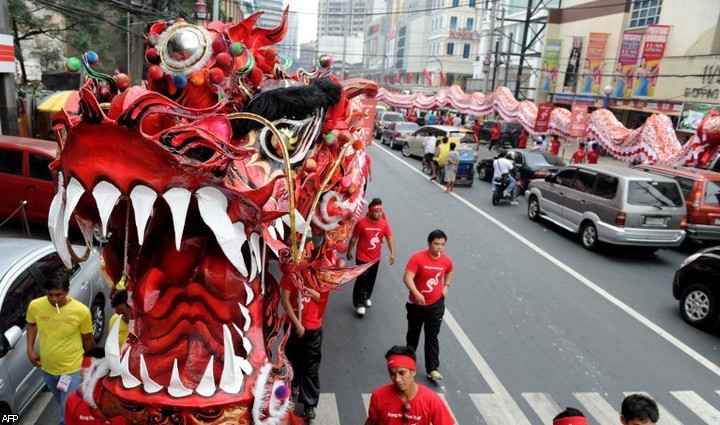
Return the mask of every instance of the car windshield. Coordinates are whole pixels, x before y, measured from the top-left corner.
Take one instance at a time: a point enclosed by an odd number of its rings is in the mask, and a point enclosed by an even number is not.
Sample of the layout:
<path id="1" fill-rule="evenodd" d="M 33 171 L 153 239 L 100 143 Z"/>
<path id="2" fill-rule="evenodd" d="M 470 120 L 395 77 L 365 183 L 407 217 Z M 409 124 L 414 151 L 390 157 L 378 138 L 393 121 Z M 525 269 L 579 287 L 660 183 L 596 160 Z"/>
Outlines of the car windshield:
<path id="1" fill-rule="evenodd" d="M 704 204 L 709 205 L 720 205 L 720 182 L 716 181 L 709 181 L 706 185 L 704 200 Z"/>
<path id="2" fill-rule="evenodd" d="M 661 209 L 663 206 L 680 207 L 684 202 L 682 196 L 675 182 L 664 182 L 640 180 L 631 180 L 629 184 L 628 203 L 632 205 L 650 205 Z"/>
<path id="3" fill-rule="evenodd" d="M 453 132 L 450 132 L 449 138 L 454 139 L 460 139 L 461 144 L 462 143 L 475 143 L 474 136 L 473 138 L 472 133 L 468 132 L 462 132 L 457 131 Z"/>
<path id="4" fill-rule="evenodd" d="M 533 152 L 529 152 L 524 155 L 525 161 L 529 166 L 534 167 L 561 166 L 566 165 L 564 161 L 559 157 L 555 155 L 547 153 Z"/>
<path id="5" fill-rule="evenodd" d="M 404 119 L 402 115 L 398 113 L 387 113 L 382 116 L 383 121 L 404 121 Z"/>
<path id="6" fill-rule="evenodd" d="M 400 122 L 402 123 L 397 123 L 395 126 L 395 130 L 400 131 L 407 132 L 411 132 L 416 130 L 420 127 L 415 123 L 409 122 Z"/>

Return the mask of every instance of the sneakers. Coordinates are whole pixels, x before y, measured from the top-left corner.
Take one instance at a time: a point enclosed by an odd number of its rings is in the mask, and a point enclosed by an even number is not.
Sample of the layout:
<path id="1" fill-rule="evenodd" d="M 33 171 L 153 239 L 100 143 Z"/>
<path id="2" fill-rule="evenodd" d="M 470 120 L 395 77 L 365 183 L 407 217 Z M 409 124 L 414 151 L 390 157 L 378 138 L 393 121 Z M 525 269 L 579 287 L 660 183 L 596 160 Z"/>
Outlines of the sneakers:
<path id="1" fill-rule="evenodd" d="M 357 308 L 356 309 L 356 314 L 358 317 L 362 317 L 364 316 L 366 312 L 366 308 L 364 307 L 359 307 Z"/>
<path id="2" fill-rule="evenodd" d="M 372 301 L 369 299 L 367 299 L 365 303 L 365 307 L 369 308 L 372 307 Z"/>
<path id="3" fill-rule="evenodd" d="M 427 377 L 432 380 L 435 381 L 441 380 L 444 378 L 443 377 L 438 370 L 432 370 L 432 371 L 428 373 Z"/>
<path id="4" fill-rule="evenodd" d="M 519 205 L 519 202 L 515 201 L 511 201 L 510 204 L 510 205 L 515 206 Z"/>
<path id="5" fill-rule="evenodd" d="M 305 418 L 309 420 L 313 420 L 317 418 L 316 417 L 315 407 L 306 405 L 304 408 L 304 414 Z"/>

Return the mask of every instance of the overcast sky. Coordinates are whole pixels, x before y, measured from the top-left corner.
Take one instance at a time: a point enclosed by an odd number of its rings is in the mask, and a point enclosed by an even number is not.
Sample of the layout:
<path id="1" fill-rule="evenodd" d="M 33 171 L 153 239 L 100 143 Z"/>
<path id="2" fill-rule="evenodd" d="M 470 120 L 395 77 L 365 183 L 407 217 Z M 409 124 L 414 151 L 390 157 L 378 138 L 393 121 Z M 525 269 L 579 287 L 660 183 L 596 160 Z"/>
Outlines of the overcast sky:
<path id="1" fill-rule="evenodd" d="M 290 11 L 298 12 L 299 16 L 299 43 L 305 43 L 315 39 L 317 32 L 317 18 L 318 0 L 286 0 L 286 4 L 290 5 Z"/>

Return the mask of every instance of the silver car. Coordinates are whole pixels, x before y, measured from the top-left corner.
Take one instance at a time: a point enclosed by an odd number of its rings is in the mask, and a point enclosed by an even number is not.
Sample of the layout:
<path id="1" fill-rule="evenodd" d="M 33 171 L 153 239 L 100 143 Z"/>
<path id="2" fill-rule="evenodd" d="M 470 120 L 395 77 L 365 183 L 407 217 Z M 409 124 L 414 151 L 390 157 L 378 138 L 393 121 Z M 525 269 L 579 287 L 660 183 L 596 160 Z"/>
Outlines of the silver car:
<path id="1" fill-rule="evenodd" d="M 590 165 L 570 165 L 542 180 L 538 179 L 531 181 L 525 194 L 528 204 L 528 217 L 532 220 L 546 219 L 574 233 L 580 233 L 582 246 L 592 251 L 602 242 L 620 245 L 646 246 L 648 251 L 653 251 L 661 247 L 674 247 L 681 244 L 685 236 L 684 230 L 686 214 L 685 202 L 677 182 L 673 179 L 615 165 L 594 164 Z"/>
<path id="2" fill-rule="evenodd" d="M 3 335 L 0 339 L 0 414 L 21 414 L 42 389 L 44 384 L 41 371 L 30 363 L 26 350 L 26 313 L 30 301 L 44 295 L 43 282 L 47 277 L 66 269 L 56 252 L 52 243 L 48 241 L 25 239 L 3 238 L 0 242 L 0 331 Z M 106 326 L 106 318 L 110 308 L 107 284 L 99 272 L 99 253 L 93 248 L 86 262 L 74 267 L 70 285 L 69 296 L 87 305 L 91 309 L 95 340 L 101 342 Z M 82 254 L 85 247 L 75 246 L 75 252 Z"/>

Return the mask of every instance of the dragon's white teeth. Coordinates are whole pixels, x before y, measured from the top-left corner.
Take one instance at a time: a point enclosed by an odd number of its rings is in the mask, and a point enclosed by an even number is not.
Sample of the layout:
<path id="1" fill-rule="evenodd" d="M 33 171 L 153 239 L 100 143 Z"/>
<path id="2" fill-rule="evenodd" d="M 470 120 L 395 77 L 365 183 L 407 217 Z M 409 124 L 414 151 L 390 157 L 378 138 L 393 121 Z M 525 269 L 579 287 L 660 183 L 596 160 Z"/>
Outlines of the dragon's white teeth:
<path id="1" fill-rule="evenodd" d="M 144 240 L 145 229 L 153 208 L 157 195 L 155 191 L 148 187 L 143 185 L 138 185 L 131 190 L 130 198 L 132 201 L 133 206 L 139 246 L 143 244 Z"/>
<path id="2" fill-rule="evenodd" d="M 107 359 L 111 377 L 120 376 L 121 374 L 120 350 L 119 343 L 119 333 L 120 323 L 122 319 L 122 315 L 119 316 L 110 330 L 105 343 L 105 358 Z"/>
<path id="3" fill-rule="evenodd" d="M 244 223 L 240 222 L 235 222 L 237 223 L 233 223 L 233 228 L 236 234 L 237 238 L 241 241 L 240 244 L 241 248 L 247 241 L 247 237 L 245 233 L 245 228 Z M 253 263 L 252 262 L 252 257 L 251 257 L 250 264 L 251 268 L 249 280 L 253 280 L 255 275 L 257 271 L 256 271 Z M 243 255 L 243 265 L 244 263 L 247 271 L 247 265 L 245 262 L 245 258 Z M 243 276 L 248 277 L 248 273 L 243 273 Z"/>
<path id="4" fill-rule="evenodd" d="M 254 231 L 250 236 L 250 244 L 252 252 L 251 256 L 254 260 L 257 265 L 258 269 L 262 269 L 262 262 L 260 246 L 260 235 Z"/>
<path id="5" fill-rule="evenodd" d="M 173 364 L 173 369 L 170 382 L 167 388 L 168 393 L 172 396 L 177 398 L 184 397 L 188 396 L 192 394 L 192 390 L 188 389 L 182 382 L 179 376 L 178 363 L 175 357 Z"/>
<path id="6" fill-rule="evenodd" d="M 68 238 L 68 233 L 70 217 L 85 191 L 80 182 L 74 178 L 71 178 L 66 190 L 66 200 L 63 220 L 64 228 L 64 237 Z"/>
<path id="7" fill-rule="evenodd" d="M 162 195 L 170 208 L 174 227 L 176 248 L 179 252 L 183 234 L 186 218 L 191 196 L 191 192 L 187 189 L 175 187 L 170 189 Z"/>
<path id="8" fill-rule="evenodd" d="M 275 221 L 275 226 L 274 226 L 276 230 L 280 240 L 284 239 L 284 225 L 281 219 L 277 218 Z"/>
<path id="9" fill-rule="evenodd" d="M 246 375 L 250 375 L 252 371 L 252 367 L 250 363 L 247 359 L 242 357 L 236 356 L 235 359 L 235 365 L 241 369 Z M 245 355 L 249 357 L 250 353 L 252 349 L 252 345 L 248 339 L 244 336 L 243 332 L 239 329 L 235 323 L 233 323 L 233 326 L 241 339 L 242 337 L 243 347 L 245 351 Z"/>
<path id="10" fill-rule="evenodd" d="M 125 354 L 121 362 L 121 369 L 120 374 L 123 384 L 124 388 L 131 389 L 140 386 L 142 383 L 130 373 L 129 368 L 129 360 L 132 347 L 128 346 L 126 350 Z M 117 335 L 116 340 L 117 342 Z"/>
<path id="11" fill-rule="evenodd" d="M 219 245 L 228 259 L 243 276 L 248 277 L 248 272 L 241 252 L 243 241 L 240 235 L 236 232 L 230 219 L 227 214 L 228 201 L 219 189 L 212 187 L 205 187 L 198 190 L 195 194 L 198 200 L 198 205 L 200 214 L 203 220 L 213 232 Z"/>
<path id="12" fill-rule="evenodd" d="M 140 358 L 140 375 L 142 382 L 144 391 L 151 394 L 158 392 L 164 388 L 151 379 L 148 372 L 146 364 L 144 360 L 144 357 L 141 353 Z"/>
<path id="13" fill-rule="evenodd" d="M 66 231 L 63 225 L 63 220 L 64 206 L 63 199 L 65 190 L 63 184 L 63 177 L 62 173 L 58 173 L 58 190 L 50 205 L 48 219 L 48 228 L 51 239 L 56 248 L 58 254 L 66 267 L 71 269 L 72 265 L 71 257 L 66 242 L 65 236 Z"/>
<path id="14" fill-rule="evenodd" d="M 224 357 L 223 371 L 220 380 L 219 387 L 225 392 L 229 394 L 237 394 L 240 392 L 243 382 L 243 377 L 239 365 L 236 365 L 236 357 L 234 352 L 232 335 L 227 325 L 223 324 Z"/>
<path id="15" fill-rule="evenodd" d="M 254 294 L 251 287 L 246 283 L 244 283 L 245 288 L 246 292 L 247 299 L 246 300 L 246 305 L 249 306 L 253 300 L 254 298 Z"/>
<path id="16" fill-rule="evenodd" d="M 268 228 L 268 232 L 272 238 L 272 239 L 277 240 L 278 240 L 278 236 L 276 233 L 275 225 L 269 225 Z"/>
<path id="17" fill-rule="evenodd" d="M 111 214 L 121 194 L 120 190 L 110 183 L 106 181 L 100 181 L 93 189 L 92 194 L 95 200 L 98 210 L 101 223 L 101 236 L 104 237 L 107 235 L 107 225 Z"/>
<path id="18" fill-rule="evenodd" d="M 213 369 L 214 361 L 214 357 L 210 355 L 210 358 L 203 375 L 195 390 L 195 392 L 202 396 L 209 397 L 215 394 L 216 388 Z"/>
<path id="19" fill-rule="evenodd" d="M 304 233 L 306 230 L 308 225 L 306 221 L 302 215 L 296 210 L 294 211 L 295 221 L 295 231 L 299 233 Z M 289 213 L 281 217 L 283 222 L 290 227 L 290 220 Z"/>
<path id="20" fill-rule="evenodd" d="M 246 332 L 249 330 L 251 323 L 251 318 L 249 312 L 249 311 L 245 306 L 240 303 L 238 303 L 240 310 L 244 320 L 243 331 Z"/>

